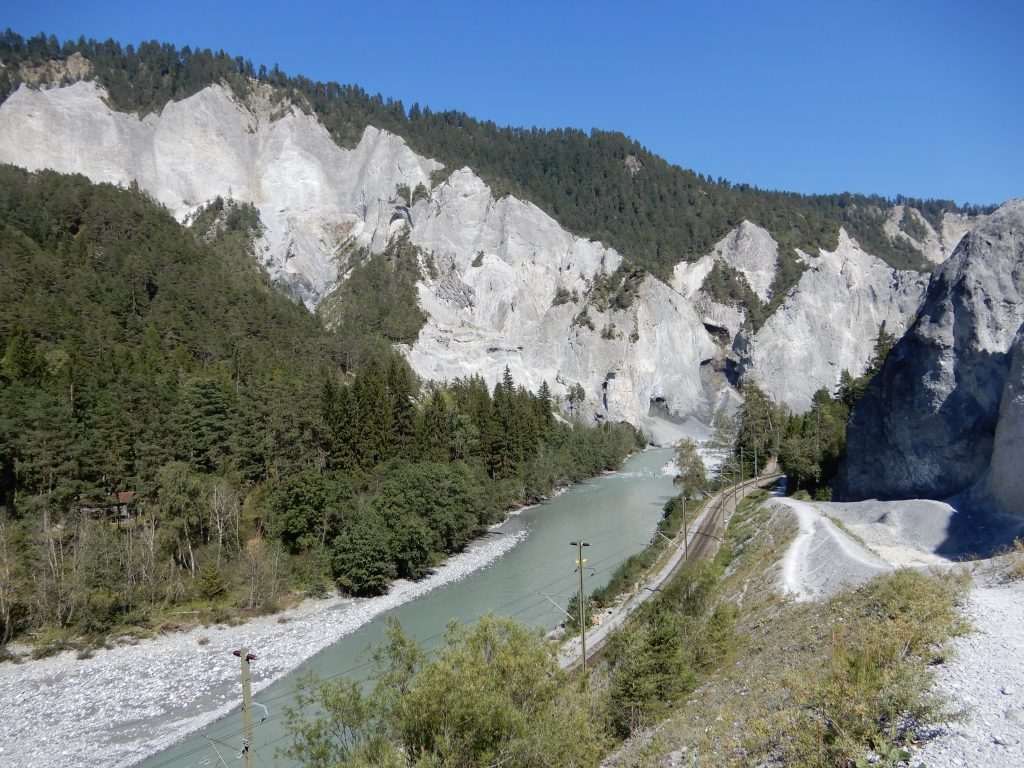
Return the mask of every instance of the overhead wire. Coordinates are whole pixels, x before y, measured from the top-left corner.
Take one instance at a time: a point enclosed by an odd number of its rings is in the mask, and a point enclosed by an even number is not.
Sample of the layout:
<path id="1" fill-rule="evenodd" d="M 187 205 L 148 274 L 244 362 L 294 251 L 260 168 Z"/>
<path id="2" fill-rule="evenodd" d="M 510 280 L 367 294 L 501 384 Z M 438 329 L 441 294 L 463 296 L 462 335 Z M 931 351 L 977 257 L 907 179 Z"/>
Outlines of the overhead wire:
<path id="1" fill-rule="evenodd" d="M 571 574 L 563 574 L 526 593 L 489 608 L 486 612 L 499 613 L 505 609 L 522 601 L 537 596 L 539 590 L 543 590 L 560 582 L 572 579 Z M 319 679 L 319 683 L 347 676 L 370 667 L 373 663 L 372 658 L 360 663 Z M 152 764 L 148 768 L 162 768 L 209 749 L 208 745 L 200 744 L 195 748 L 156 764 Z M 260 703 L 264 705 L 294 696 L 295 687 L 268 698 L 263 698 Z M 620 531 L 616 529 L 594 538 L 592 544 L 601 543 L 621 535 Z M 423 644 L 442 638 L 447 631 L 447 627 L 424 638 L 416 638 L 417 642 Z M 613 554 L 588 562 L 589 567 L 596 567 L 615 559 L 621 559 L 620 555 Z M 534 609 L 535 605 L 530 605 L 508 614 L 508 618 L 516 618 Z M 647 528 L 649 523 L 625 527 L 627 532 Z M 239 729 L 223 736 L 223 738 L 233 738 L 243 734 L 243 730 Z M 280 719 L 284 713 L 268 716 L 264 722 L 269 723 Z M 560 544 L 547 550 L 552 555 L 563 550 Z M 476 618 L 464 621 L 454 620 L 458 625 L 467 626 Z M 207 736 L 207 731 L 197 735 Z M 276 743 L 282 736 L 269 743 Z"/>
<path id="2" fill-rule="evenodd" d="M 500 613 L 504 609 L 522 601 L 537 596 L 539 591 L 572 578 L 571 574 L 563 574 L 526 593 L 489 608 L 486 612 Z M 599 544 L 637 530 L 649 528 L 650 523 L 626 526 L 625 530 L 615 528 L 591 538 L 591 544 Z M 373 663 L 372 658 L 319 679 L 317 682 L 324 682 L 343 677 L 370 667 Z M 195 748 L 161 762 L 150 765 L 149 768 L 162 768 L 209 749 L 208 745 L 200 745 Z M 296 688 L 293 688 L 262 700 L 263 705 L 294 696 Z M 621 555 L 613 554 L 588 562 L 588 567 L 595 568 L 614 559 L 621 559 Z M 448 627 L 423 638 L 413 638 L 420 644 L 428 643 L 444 636 Z M 515 618 L 535 609 L 536 605 L 528 605 L 507 615 L 508 618 Z M 560 544 L 541 551 L 550 556 L 563 550 Z M 268 716 L 263 722 L 273 722 L 283 717 L 283 713 Z M 289 734 L 286 733 L 263 745 L 265 747 L 287 738 Z M 453 621 L 463 627 L 467 626 L 477 619 L 473 619 Z M 244 732 L 240 729 L 224 736 L 225 739 L 240 736 Z M 202 735 L 210 738 L 205 731 Z M 487 588 L 483 584 L 479 589 Z"/>

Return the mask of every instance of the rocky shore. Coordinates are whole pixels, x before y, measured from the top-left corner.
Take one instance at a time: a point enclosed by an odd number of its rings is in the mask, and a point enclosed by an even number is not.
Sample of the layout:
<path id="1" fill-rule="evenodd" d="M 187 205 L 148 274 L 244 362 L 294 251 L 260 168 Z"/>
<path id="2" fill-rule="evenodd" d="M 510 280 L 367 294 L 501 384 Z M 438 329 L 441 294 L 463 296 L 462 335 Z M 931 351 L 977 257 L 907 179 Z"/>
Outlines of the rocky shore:
<path id="1" fill-rule="evenodd" d="M 0 665 L 0 768 L 66 768 L 70 766 L 130 766 L 230 711 L 239 702 L 238 663 L 230 652 L 241 647 L 259 648 L 259 664 L 253 666 L 253 690 L 257 693 L 299 666 L 302 662 L 385 612 L 445 584 L 455 582 L 488 565 L 515 546 L 526 533 L 484 538 L 452 557 L 421 582 L 397 581 L 386 596 L 358 599 L 335 597 L 321 600 L 311 599 L 283 613 L 257 618 L 241 625 L 203 627 L 96 652 L 91 658 L 79 659 L 71 652 L 38 661 Z"/>

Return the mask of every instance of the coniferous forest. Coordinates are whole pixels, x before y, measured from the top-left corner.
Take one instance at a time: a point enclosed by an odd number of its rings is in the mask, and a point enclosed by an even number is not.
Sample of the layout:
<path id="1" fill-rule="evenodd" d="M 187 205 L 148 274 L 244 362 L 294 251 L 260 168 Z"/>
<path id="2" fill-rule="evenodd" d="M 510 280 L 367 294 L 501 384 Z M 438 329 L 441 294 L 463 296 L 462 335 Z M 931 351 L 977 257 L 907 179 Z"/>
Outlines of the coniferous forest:
<path id="1" fill-rule="evenodd" d="M 0 509 L 0 640 L 45 628 L 102 634 L 121 626 L 149 625 L 196 601 L 228 610 L 265 611 L 296 587 L 322 592 L 331 582 L 354 594 L 379 593 L 393 576 L 417 577 L 510 507 L 618 462 L 638 439 L 629 427 L 573 428 L 553 419 L 549 391 L 528 392 L 508 378 L 491 390 L 479 379 L 424 386 L 390 346 L 414 339 L 424 319 L 414 300 L 419 264 L 409 242 L 396 241 L 385 255 L 357 254 L 350 280 L 320 308 L 335 330 L 297 306 L 254 265 L 250 247 L 261 226 L 254 208 L 215 199 L 184 229 L 140 191 L 90 184 L 85 178 L 1 168 L 0 173 Z M 0 101 L 32 70 L 82 54 L 116 109 L 145 114 L 220 82 L 244 99 L 257 82 L 274 86 L 277 97 L 318 116 L 341 146 L 354 146 L 368 124 L 392 131 L 451 170 L 468 164 L 500 194 L 515 194 L 536 203 L 572 231 L 612 244 L 625 255 L 619 302 L 647 271 L 664 278 L 680 260 L 699 258 L 744 218 L 767 228 L 781 245 L 774 295 L 777 302 L 802 274 L 795 248 L 832 247 L 842 225 L 866 248 L 898 267 L 925 269 L 922 254 L 881 229 L 893 203 L 913 204 L 934 227 L 944 211 L 985 212 L 991 208 L 853 194 L 803 195 L 761 190 L 672 166 L 620 132 L 512 128 L 368 94 L 357 86 L 315 82 L 223 53 L 148 42 L 137 46 L 40 35 L 26 39 L 8 30 L 0 36 Z M 826 479 L 842 448 L 821 436 L 823 419 L 787 427 L 783 464 L 812 487 Z M 734 272 L 718 266 L 704 286 L 718 300 L 743 305 L 756 328 L 771 311 Z M 838 404 L 824 423 L 835 433 L 844 419 Z M 904 216 L 904 230 L 921 223 Z"/>
<path id="2" fill-rule="evenodd" d="M 143 193 L 46 171 L 35 174 L 0 166 L 0 625 L 0 637 L 106 635 L 160 626 L 189 611 L 219 619 L 272 610 L 290 595 L 323 593 L 333 585 L 354 596 L 381 593 L 395 577 L 419 578 L 514 505 L 537 499 L 560 485 L 616 466 L 638 443 L 631 426 L 574 427 L 554 418 L 550 391 L 528 392 L 507 376 L 492 389 L 480 378 L 424 386 L 380 334 L 336 334 L 289 298 L 254 265 L 250 245 L 260 226 L 254 208 L 216 200 L 186 229 Z"/>

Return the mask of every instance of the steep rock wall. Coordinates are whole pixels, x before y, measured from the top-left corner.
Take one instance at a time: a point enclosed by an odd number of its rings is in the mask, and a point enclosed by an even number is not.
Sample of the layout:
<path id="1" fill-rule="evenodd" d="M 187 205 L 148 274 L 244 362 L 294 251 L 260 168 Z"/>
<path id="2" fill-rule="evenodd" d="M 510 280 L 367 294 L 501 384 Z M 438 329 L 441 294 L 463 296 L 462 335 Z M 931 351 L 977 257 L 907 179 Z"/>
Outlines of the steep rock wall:
<path id="1" fill-rule="evenodd" d="M 447 379 L 479 373 L 493 384 L 507 365 L 515 378 L 534 391 L 544 380 L 559 394 L 579 382 L 588 397 L 583 409 L 594 416 L 646 426 L 651 402 L 663 403 L 676 417 L 710 417 L 715 393 L 705 391 L 699 365 L 714 356 L 714 344 L 688 302 L 654 277 L 645 279 L 632 305 L 625 311 L 602 310 L 586 299 L 590 281 L 598 273 L 615 271 L 622 256 L 596 242 L 572 236 L 536 206 L 510 197 L 495 200 L 487 186 L 468 169 L 461 169 L 435 190 L 430 201 L 418 202 L 413 211 L 412 241 L 432 254 L 438 276 L 421 282 L 418 296 L 430 319 L 409 353 L 414 368 L 428 378 Z M 577 293 L 579 299 L 555 303 L 557 290 Z M 590 325 L 579 319 L 585 309 Z"/>
<path id="2" fill-rule="evenodd" d="M 842 499 L 887 498 L 946 498 L 972 486 L 984 475 L 993 453 L 993 442 L 1009 371 L 1009 351 L 1024 318 L 1024 200 L 1007 203 L 966 235 L 951 257 L 934 273 L 917 321 L 897 344 L 856 408 L 847 431 L 847 456 L 834 486 L 835 494 Z"/>
<path id="3" fill-rule="evenodd" d="M 764 302 L 771 298 L 770 288 L 777 272 L 778 245 L 767 230 L 745 220 L 717 243 L 711 252 L 695 262 L 682 262 L 675 267 L 671 283 L 673 288 L 689 299 L 697 293 L 716 261 L 720 261 L 739 271 L 756 295 Z"/>
<path id="4" fill-rule="evenodd" d="M 536 206 L 508 196 L 496 201 L 485 183 L 465 168 L 414 201 L 398 199 L 398 187 L 429 186 L 430 174 L 442 164 L 415 154 L 400 137 L 370 127 L 353 150 L 340 149 L 320 122 L 260 87 L 243 103 L 215 85 L 143 119 L 110 110 L 104 91 L 94 83 L 80 82 L 64 87 L 39 90 L 21 87 L 0 106 L 0 160 L 33 169 L 52 168 L 126 186 L 134 180 L 182 221 L 217 195 L 255 203 L 266 229 L 259 256 L 273 277 L 287 284 L 312 308 L 343 274 L 345 256 L 354 245 L 380 251 L 397 230 L 408 225 L 412 241 L 433 260 L 435 278 L 425 269 L 418 295 L 429 321 L 408 355 L 416 371 L 429 379 L 481 374 L 492 384 L 508 364 L 517 379 L 534 390 L 545 379 L 557 395 L 579 382 L 588 396 L 580 410 L 593 416 L 645 425 L 653 400 L 678 418 L 694 415 L 707 419 L 716 396 L 701 373 L 701 362 L 714 356 L 714 344 L 686 301 L 653 278 L 645 282 L 633 307 L 622 313 L 587 305 L 587 292 L 596 274 L 615 271 L 622 259 L 615 250 L 568 233 Z M 553 307 L 556 290 L 574 291 L 578 299 Z M 586 307 L 593 329 L 575 320 Z"/>
<path id="5" fill-rule="evenodd" d="M 862 374 L 872 355 L 879 328 L 883 323 L 890 333 L 900 336 L 920 304 L 926 284 L 925 277 L 917 273 L 896 270 L 865 251 L 841 229 L 838 247 L 832 252 L 822 251 L 820 256 L 806 258 L 809 267 L 777 310 L 741 350 L 740 376 L 757 382 L 776 402 L 785 403 L 796 413 L 808 410 L 814 392 L 823 387 L 834 390 L 844 369 L 854 376 Z"/>
<path id="6" fill-rule="evenodd" d="M 377 232 L 376 223 L 390 215 L 397 185 L 429 184 L 429 174 L 442 165 L 414 154 L 399 137 L 368 127 L 357 147 L 349 151 L 336 146 L 325 128 L 314 118 L 289 105 L 276 102 L 269 88 L 259 89 L 247 103 L 240 103 L 224 87 L 212 86 L 143 119 L 111 110 L 104 101 L 105 91 L 94 83 L 81 81 L 66 87 L 37 90 L 22 86 L 0 106 L 0 160 L 34 170 L 45 168 L 84 175 L 95 181 L 126 185 L 134 180 L 181 220 L 217 195 L 256 204 L 267 231 L 260 256 L 272 277 L 288 284 L 311 307 L 332 287 L 337 277 L 339 248 L 353 239 L 368 246 Z"/>
<path id="7" fill-rule="evenodd" d="M 939 265 L 948 258 L 966 233 L 984 220 L 984 216 L 973 217 L 954 212 L 944 212 L 940 220 L 941 225 L 937 230 L 917 209 L 904 205 L 896 205 L 891 210 L 883 226 L 885 233 L 893 239 L 902 239 L 916 248 L 928 260 Z M 905 216 L 911 216 L 916 223 L 916 227 L 923 235 L 918 238 L 909 234 L 899 225 Z"/>
<path id="8" fill-rule="evenodd" d="M 981 486 L 982 497 L 998 509 L 1019 516 L 1024 516 L 1024 326 L 1022 326 L 1010 351 L 1011 365 L 1000 405 L 998 422 L 995 431 L 991 462 L 987 475 Z"/>

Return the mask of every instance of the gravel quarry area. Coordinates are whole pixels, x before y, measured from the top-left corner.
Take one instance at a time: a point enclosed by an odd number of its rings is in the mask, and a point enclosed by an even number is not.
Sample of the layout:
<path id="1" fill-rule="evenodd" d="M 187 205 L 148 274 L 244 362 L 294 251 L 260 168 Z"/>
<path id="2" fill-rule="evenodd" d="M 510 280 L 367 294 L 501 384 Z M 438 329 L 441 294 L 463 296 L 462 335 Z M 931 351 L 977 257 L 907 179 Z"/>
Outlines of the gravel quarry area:
<path id="1" fill-rule="evenodd" d="M 1019 768 L 1024 765 L 1024 580 L 1010 580 L 1006 573 L 1015 562 L 1024 567 L 1024 554 L 1014 554 L 959 564 L 968 553 L 1000 550 L 1021 533 L 1022 522 L 1018 518 L 964 516 L 947 503 L 922 500 L 841 504 L 774 499 L 796 513 L 801 529 L 782 562 L 781 588 L 801 599 L 818 599 L 834 594 L 844 587 L 860 583 L 885 570 L 898 567 L 937 568 L 966 567 L 972 571 L 972 585 L 962 610 L 974 631 L 951 641 L 948 659 L 936 668 L 935 692 L 947 698 L 955 719 L 935 726 L 928 741 L 915 750 L 910 765 L 924 764 L 929 768 Z"/>
<path id="2" fill-rule="evenodd" d="M 253 692 L 259 692 L 324 648 L 392 608 L 489 565 L 523 539 L 523 533 L 485 538 L 439 566 L 431 576 L 419 582 L 397 581 L 387 595 L 374 598 L 307 600 L 293 610 L 252 620 L 242 625 L 203 627 L 96 652 L 90 659 L 78 659 L 72 652 L 33 662 L 0 665 L 0 768 L 67 768 L 71 766 L 127 767 L 227 713 L 237 705 L 239 693 L 238 661 L 231 652 L 242 647 L 259 648 L 259 663 L 253 665 Z"/>

